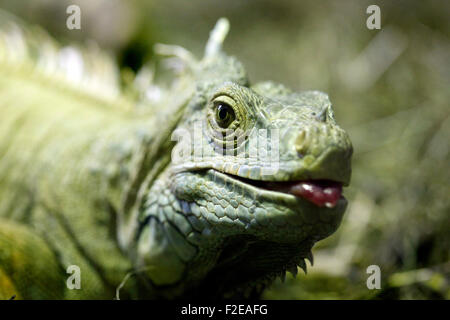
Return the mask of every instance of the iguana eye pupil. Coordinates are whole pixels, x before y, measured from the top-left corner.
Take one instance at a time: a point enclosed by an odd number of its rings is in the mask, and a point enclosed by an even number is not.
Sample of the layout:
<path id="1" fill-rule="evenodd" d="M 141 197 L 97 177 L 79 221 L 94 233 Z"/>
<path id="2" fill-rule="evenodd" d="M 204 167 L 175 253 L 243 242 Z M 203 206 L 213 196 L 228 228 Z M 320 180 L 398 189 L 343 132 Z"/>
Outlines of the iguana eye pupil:
<path id="1" fill-rule="evenodd" d="M 225 128 L 229 126 L 235 118 L 235 114 L 233 110 L 229 105 L 224 103 L 220 103 L 217 107 L 216 116 L 218 124 L 222 127 Z"/>
<path id="2" fill-rule="evenodd" d="M 220 104 L 218 107 L 218 115 L 221 120 L 225 120 L 229 114 L 231 110 L 229 109 L 231 109 L 228 105 L 224 104 Z"/>

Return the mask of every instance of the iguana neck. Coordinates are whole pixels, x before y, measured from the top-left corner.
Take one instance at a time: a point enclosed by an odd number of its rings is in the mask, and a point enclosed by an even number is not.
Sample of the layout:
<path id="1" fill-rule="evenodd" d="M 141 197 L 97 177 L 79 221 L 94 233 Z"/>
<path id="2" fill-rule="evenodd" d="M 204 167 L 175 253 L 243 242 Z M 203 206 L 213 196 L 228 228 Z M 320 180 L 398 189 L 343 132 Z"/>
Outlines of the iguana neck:
<path id="1" fill-rule="evenodd" d="M 142 281 L 147 281 L 153 289 L 157 297 L 174 298 L 183 295 L 200 298 L 246 298 L 259 296 L 264 288 L 278 276 L 283 276 L 289 266 L 296 265 L 308 255 L 314 242 L 310 239 L 304 239 L 299 243 L 276 243 L 269 240 L 263 241 L 245 233 L 246 226 L 237 222 L 224 231 L 223 224 L 228 222 L 219 218 L 211 220 L 219 211 L 210 198 L 186 191 L 183 186 L 189 185 L 196 186 L 201 193 L 203 182 L 196 175 L 177 177 L 169 168 L 160 175 L 144 198 L 139 215 L 139 226 L 136 235 L 136 246 L 131 250 L 136 272 Z M 185 180 L 184 185 L 180 186 L 180 179 Z M 216 228 L 215 223 L 221 223 L 220 228 Z"/>

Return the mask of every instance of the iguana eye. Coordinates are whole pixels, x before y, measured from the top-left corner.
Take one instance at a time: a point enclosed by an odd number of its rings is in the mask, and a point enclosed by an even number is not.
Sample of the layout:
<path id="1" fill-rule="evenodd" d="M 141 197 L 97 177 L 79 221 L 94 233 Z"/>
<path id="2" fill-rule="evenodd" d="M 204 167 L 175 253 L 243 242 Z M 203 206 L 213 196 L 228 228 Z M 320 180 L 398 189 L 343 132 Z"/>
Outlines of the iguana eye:
<path id="1" fill-rule="evenodd" d="M 216 105 L 216 112 L 215 116 L 217 124 L 222 128 L 226 128 L 234 121 L 236 117 L 233 108 L 227 104 L 223 102 L 218 102 Z"/>

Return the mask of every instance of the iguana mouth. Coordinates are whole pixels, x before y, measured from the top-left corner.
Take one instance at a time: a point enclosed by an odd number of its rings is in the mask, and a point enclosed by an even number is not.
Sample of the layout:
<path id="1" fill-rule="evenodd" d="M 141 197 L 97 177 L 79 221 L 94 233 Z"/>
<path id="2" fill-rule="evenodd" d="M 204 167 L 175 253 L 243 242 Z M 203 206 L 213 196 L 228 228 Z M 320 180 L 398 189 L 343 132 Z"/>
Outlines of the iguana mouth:
<path id="1" fill-rule="evenodd" d="M 263 186 L 270 190 L 291 194 L 298 197 L 301 197 L 315 204 L 320 207 L 324 207 L 332 208 L 336 206 L 342 195 L 342 185 L 341 183 L 329 180 L 307 180 L 305 181 L 273 182 L 265 182 Z"/>
<path id="2" fill-rule="evenodd" d="M 238 176 L 225 173 L 231 178 L 239 180 L 244 183 L 249 184 L 255 187 L 277 192 L 289 194 L 300 197 L 313 203 L 319 207 L 324 207 L 333 208 L 337 205 L 340 198 L 342 198 L 342 183 L 330 180 L 309 180 L 287 181 L 279 181 L 281 182 L 255 180 L 244 178 Z"/>

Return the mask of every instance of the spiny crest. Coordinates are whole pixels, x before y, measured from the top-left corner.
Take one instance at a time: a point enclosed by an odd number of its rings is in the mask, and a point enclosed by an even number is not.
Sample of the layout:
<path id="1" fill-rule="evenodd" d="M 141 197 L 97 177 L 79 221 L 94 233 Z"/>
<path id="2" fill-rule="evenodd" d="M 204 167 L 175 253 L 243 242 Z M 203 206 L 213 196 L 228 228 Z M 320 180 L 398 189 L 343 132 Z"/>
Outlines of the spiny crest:
<path id="1" fill-rule="evenodd" d="M 113 102 L 124 101 L 126 106 L 131 104 L 141 109 L 155 108 L 166 104 L 168 100 L 173 100 L 173 93 L 191 89 L 193 81 L 205 62 L 211 61 L 221 54 L 222 45 L 229 28 L 228 21 L 223 18 L 219 20 L 216 26 L 212 31 L 205 50 L 205 57 L 201 60 L 197 60 L 187 49 L 177 46 L 158 44 L 154 47 L 156 54 L 162 56 L 163 72 L 170 72 L 174 75 L 168 84 L 160 83 L 157 78 L 153 61 L 145 65 L 135 74 L 126 72 L 125 85 L 121 84 L 124 72 L 119 69 L 112 56 L 103 51 L 92 41 L 83 46 L 73 45 L 62 47 L 44 30 L 36 26 L 29 26 L 16 17 L 0 9 L 0 67 L 5 70 L 16 71 L 28 75 L 40 75 L 60 85 L 62 82 L 66 87 L 107 102 Z"/>
<path id="2" fill-rule="evenodd" d="M 62 81 L 75 88 L 107 100 L 116 100 L 120 94 L 120 73 L 112 58 L 102 51 L 92 42 L 85 48 L 79 48 L 75 46 L 60 47 L 49 34 L 39 27 L 27 25 L 12 15 L 0 10 L 0 65 L 4 68 L 27 72 L 38 73 L 56 81 Z"/>
<path id="3" fill-rule="evenodd" d="M 229 24 L 228 20 L 224 18 L 220 18 L 211 32 L 209 39 L 205 47 L 205 52 L 204 56 L 201 60 L 197 60 L 190 52 L 183 48 L 178 46 L 158 44 L 155 47 L 155 52 L 161 55 L 171 56 L 170 65 L 184 66 L 180 70 L 188 71 L 189 75 L 201 86 L 214 86 L 221 85 L 225 82 L 233 82 L 244 86 L 248 85 L 248 78 L 245 70 L 243 66 L 236 58 L 224 54 L 222 48 L 223 43 L 229 30 Z"/>

